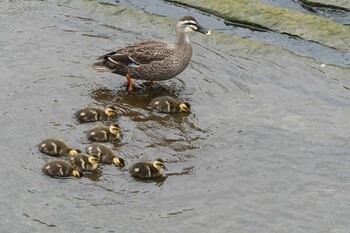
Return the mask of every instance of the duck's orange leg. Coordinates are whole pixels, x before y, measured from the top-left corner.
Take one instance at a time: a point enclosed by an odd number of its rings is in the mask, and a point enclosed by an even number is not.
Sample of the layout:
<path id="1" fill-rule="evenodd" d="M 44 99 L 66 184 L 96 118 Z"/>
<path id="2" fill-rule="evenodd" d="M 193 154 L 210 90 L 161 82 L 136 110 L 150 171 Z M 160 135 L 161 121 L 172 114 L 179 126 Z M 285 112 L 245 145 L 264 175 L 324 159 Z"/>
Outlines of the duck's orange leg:
<path id="1" fill-rule="evenodd" d="M 133 83 L 131 77 L 131 75 L 129 74 L 127 74 L 126 77 L 129 87 L 129 91 L 133 91 Z"/>

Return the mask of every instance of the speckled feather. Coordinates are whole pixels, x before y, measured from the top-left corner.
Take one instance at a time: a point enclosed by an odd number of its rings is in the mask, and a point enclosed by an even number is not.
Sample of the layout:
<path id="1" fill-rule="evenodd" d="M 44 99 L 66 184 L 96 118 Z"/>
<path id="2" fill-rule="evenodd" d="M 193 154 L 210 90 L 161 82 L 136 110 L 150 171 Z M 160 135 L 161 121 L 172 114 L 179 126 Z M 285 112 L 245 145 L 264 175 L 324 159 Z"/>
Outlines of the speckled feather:
<path id="1" fill-rule="evenodd" d="M 192 56 L 192 46 L 188 38 L 187 33 L 191 31 L 196 31 L 205 34 L 210 35 L 210 31 L 200 26 L 196 20 L 196 19 L 190 16 L 184 16 L 176 22 L 176 43 L 170 44 L 160 41 L 148 40 L 133 44 L 128 45 L 125 47 L 117 49 L 113 52 L 104 55 L 100 57 L 101 61 L 96 62 L 92 66 L 97 72 L 112 72 L 124 76 L 128 75 L 128 83 L 130 78 L 135 79 L 151 80 L 156 81 L 167 80 L 173 78 L 182 72 L 188 65 Z"/>
<path id="2" fill-rule="evenodd" d="M 101 57 L 102 61 L 95 63 L 93 67 L 105 67 L 111 72 L 124 76 L 129 73 L 133 79 L 154 80 L 167 80 L 174 77 L 183 71 L 188 65 L 192 56 L 192 47 L 189 43 L 178 45 L 168 45 L 167 43 L 159 41 L 145 41 L 127 46 L 124 48 L 119 49 L 114 52 L 105 55 Z"/>

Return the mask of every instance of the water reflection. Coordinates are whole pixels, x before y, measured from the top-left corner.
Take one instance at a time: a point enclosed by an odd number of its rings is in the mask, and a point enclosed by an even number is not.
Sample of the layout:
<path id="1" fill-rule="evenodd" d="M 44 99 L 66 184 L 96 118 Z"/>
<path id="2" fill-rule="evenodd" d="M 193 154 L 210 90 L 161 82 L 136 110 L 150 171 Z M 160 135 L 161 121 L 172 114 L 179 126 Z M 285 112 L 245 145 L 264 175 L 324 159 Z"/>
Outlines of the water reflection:
<path id="1" fill-rule="evenodd" d="M 180 98 L 184 89 L 183 83 L 179 84 L 178 80 L 170 80 L 167 82 L 157 82 L 151 85 L 147 82 L 141 83 L 135 80 L 134 87 L 134 91 L 129 92 L 126 84 L 114 88 L 100 87 L 91 91 L 91 97 L 97 101 L 102 103 L 111 102 L 127 105 L 135 107 L 140 107 L 145 108 L 153 98 L 166 95 L 171 96 L 175 98 Z M 120 75 L 118 78 L 122 78 Z"/>
<path id="2" fill-rule="evenodd" d="M 120 126 L 125 137 L 121 140 L 123 144 L 114 145 L 123 156 L 133 160 L 152 160 L 158 157 L 162 158 L 170 162 L 182 162 L 187 161 L 194 156 L 189 151 L 203 147 L 210 133 L 207 129 L 203 129 L 197 126 L 197 122 L 196 107 L 189 113 L 165 114 L 154 111 L 148 106 L 153 98 L 166 95 L 182 101 L 189 101 L 191 104 L 191 96 L 184 93 L 184 84 L 177 79 L 173 79 L 166 82 L 157 82 L 152 85 L 136 81 L 135 90 L 129 93 L 127 86 L 123 85 L 115 88 L 97 87 L 90 91 L 90 95 L 95 101 L 104 105 L 111 104 L 117 107 L 118 117 L 116 121 Z"/>
<path id="3" fill-rule="evenodd" d="M 102 171 L 101 169 L 97 169 L 89 172 L 84 172 L 84 177 L 85 177 L 92 181 L 99 181 L 99 180 L 102 175 Z"/>
<path id="4" fill-rule="evenodd" d="M 164 175 L 162 176 L 161 176 L 151 179 L 144 179 L 137 177 L 133 177 L 134 181 L 142 183 L 154 183 L 156 186 L 161 187 L 162 187 L 165 181 L 168 177 Z"/>
<path id="5" fill-rule="evenodd" d="M 170 176 L 178 176 L 187 175 L 192 174 L 190 173 L 194 170 L 194 166 L 189 167 L 183 168 L 182 167 L 182 171 L 180 172 L 174 172 L 168 173 L 165 175 Z"/>

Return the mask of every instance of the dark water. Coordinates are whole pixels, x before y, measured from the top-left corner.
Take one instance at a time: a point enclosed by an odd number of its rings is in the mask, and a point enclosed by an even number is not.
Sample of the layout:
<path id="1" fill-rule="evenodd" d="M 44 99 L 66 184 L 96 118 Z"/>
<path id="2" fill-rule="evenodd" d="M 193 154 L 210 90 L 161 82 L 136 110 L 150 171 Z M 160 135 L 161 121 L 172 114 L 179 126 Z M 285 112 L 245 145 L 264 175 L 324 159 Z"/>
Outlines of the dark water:
<path id="1" fill-rule="evenodd" d="M 38 1 L 0 2 L 0 25 L 3 32 L 0 37 L 1 91 L 1 105 L 0 120 L 2 127 L 2 166 L 0 170 L 2 191 L 0 195 L 1 232 L 256 232 L 347 232 L 350 227 L 349 137 L 350 91 L 349 69 L 332 66 L 322 66 L 318 63 L 288 56 L 238 54 L 220 50 L 218 45 L 206 43 L 202 35 L 191 35 L 194 46 L 193 63 L 175 79 L 150 86 L 136 80 L 136 92 L 127 93 L 124 78 L 116 75 L 95 73 L 89 66 L 98 56 L 111 49 L 132 41 L 155 38 L 172 41 L 175 37 L 145 14 L 114 14 L 93 2 L 53 3 Z M 110 166 L 101 166 L 99 171 L 81 179 L 53 179 L 42 174 L 41 168 L 50 158 L 39 153 L 35 145 L 45 138 L 53 136 L 64 138 L 72 145 L 84 149 L 88 143 L 82 132 L 96 124 L 77 124 L 72 112 L 86 103 L 113 104 L 118 106 L 120 116 L 117 120 L 124 134 L 123 141 L 112 145 L 129 164 L 142 159 L 164 158 L 169 170 L 163 178 L 147 182 L 133 179 L 126 171 Z M 152 112 L 147 107 L 151 98 L 162 95 L 169 95 L 191 102 L 192 111 L 190 115 L 165 115 Z"/>
<path id="2" fill-rule="evenodd" d="M 336 6 L 332 6 L 331 2 L 328 6 L 316 6 L 312 4 L 306 4 L 300 1 L 296 0 L 262 0 L 262 2 L 269 4 L 278 6 L 291 9 L 297 11 L 304 13 L 311 14 L 321 17 L 326 18 L 341 24 L 348 26 L 350 26 L 350 12 L 347 10 Z"/>

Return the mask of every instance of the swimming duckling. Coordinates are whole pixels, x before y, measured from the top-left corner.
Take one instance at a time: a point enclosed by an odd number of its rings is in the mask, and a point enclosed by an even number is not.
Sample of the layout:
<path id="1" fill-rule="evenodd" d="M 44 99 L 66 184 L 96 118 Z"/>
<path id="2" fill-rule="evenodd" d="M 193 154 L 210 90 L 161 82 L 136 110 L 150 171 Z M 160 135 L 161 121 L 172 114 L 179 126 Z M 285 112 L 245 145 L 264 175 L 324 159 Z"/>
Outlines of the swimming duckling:
<path id="1" fill-rule="evenodd" d="M 83 175 L 83 173 L 79 170 L 74 167 L 68 162 L 64 160 L 52 160 L 54 161 L 50 161 L 45 164 L 42 169 L 43 173 L 44 173 L 51 176 L 56 176 L 67 177 L 67 176 L 82 177 Z"/>
<path id="2" fill-rule="evenodd" d="M 97 106 L 85 106 L 75 112 L 75 115 L 78 120 L 79 121 L 83 123 L 89 122 L 93 122 L 101 120 L 107 120 L 112 117 L 115 117 L 117 114 L 117 110 L 115 106 L 108 105 L 106 108 L 101 107 Z"/>
<path id="3" fill-rule="evenodd" d="M 179 102 L 173 98 L 169 96 L 162 96 L 164 97 L 159 97 L 155 98 L 151 101 L 150 106 L 151 107 L 156 110 L 160 112 L 166 113 L 170 113 L 189 112 L 190 110 L 190 104 L 187 102 Z"/>
<path id="4" fill-rule="evenodd" d="M 86 152 L 90 155 L 98 158 L 100 162 L 104 163 L 105 164 L 114 164 L 118 167 L 123 167 L 125 166 L 125 162 L 124 159 L 117 156 L 115 154 L 112 148 L 109 147 L 105 145 L 98 143 L 94 143 L 87 147 L 86 148 Z"/>
<path id="5" fill-rule="evenodd" d="M 154 178 L 162 175 L 163 171 L 163 170 L 167 170 L 162 159 L 158 158 L 156 160 L 152 162 L 150 161 L 144 161 L 138 162 L 133 165 L 129 168 L 129 172 L 134 176 L 141 178 Z"/>
<path id="6" fill-rule="evenodd" d="M 90 156 L 86 154 L 80 153 L 79 154 L 71 156 L 70 155 L 69 161 L 71 165 L 80 170 L 84 170 L 91 171 L 97 169 L 99 160 L 93 156 Z"/>
<path id="7" fill-rule="evenodd" d="M 38 146 L 39 147 L 39 151 L 45 154 L 53 156 L 65 156 L 74 155 L 82 152 L 78 149 L 74 149 L 72 148 L 66 143 L 62 140 L 60 139 L 56 139 L 50 138 L 52 139 L 47 139 L 42 141 Z"/>
<path id="8" fill-rule="evenodd" d="M 86 132 L 89 140 L 94 141 L 100 142 L 104 142 L 115 141 L 121 137 L 121 135 L 120 128 L 118 124 L 113 124 L 109 126 L 97 126 L 91 129 L 90 129 Z"/>

